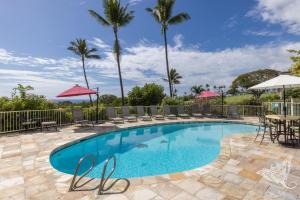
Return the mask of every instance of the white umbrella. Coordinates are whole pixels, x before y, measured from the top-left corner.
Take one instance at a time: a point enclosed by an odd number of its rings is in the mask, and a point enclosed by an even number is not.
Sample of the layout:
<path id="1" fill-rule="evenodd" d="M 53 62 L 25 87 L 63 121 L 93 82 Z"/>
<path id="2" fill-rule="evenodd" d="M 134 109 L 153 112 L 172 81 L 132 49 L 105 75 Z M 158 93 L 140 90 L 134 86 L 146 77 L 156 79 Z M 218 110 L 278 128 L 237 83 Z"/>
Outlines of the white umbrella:
<path id="1" fill-rule="evenodd" d="M 249 88 L 251 90 L 257 90 L 272 89 L 287 88 L 291 88 L 300 87 L 300 77 L 293 76 L 289 75 L 281 75 L 279 76 L 274 78 L 259 84 Z"/>
<path id="2" fill-rule="evenodd" d="M 286 115 L 286 105 L 285 92 L 285 88 L 291 88 L 300 87 L 300 77 L 293 76 L 289 75 L 281 75 L 279 76 L 274 78 L 259 84 L 249 88 L 249 90 L 256 90 L 275 89 L 283 89 L 284 108 L 284 115 Z"/>

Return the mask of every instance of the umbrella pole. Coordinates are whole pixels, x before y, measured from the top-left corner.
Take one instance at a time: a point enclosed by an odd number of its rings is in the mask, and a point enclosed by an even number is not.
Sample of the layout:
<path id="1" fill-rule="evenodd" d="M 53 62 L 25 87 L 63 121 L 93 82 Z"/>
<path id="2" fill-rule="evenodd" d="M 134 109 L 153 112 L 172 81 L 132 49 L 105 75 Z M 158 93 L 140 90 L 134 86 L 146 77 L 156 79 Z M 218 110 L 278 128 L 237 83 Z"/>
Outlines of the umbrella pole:
<path id="1" fill-rule="evenodd" d="M 287 114 L 286 105 L 286 99 L 285 90 L 285 86 L 283 86 L 283 98 L 284 102 L 283 109 L 285 118 Z"/>
<path id="2" fill-rule="evenodd" d="M 97 86 L 97 92 L 96 96 L 97 94 L 96 108 L 96 124 L 98 124 L 98 120 L 99 120 L 98 116 L 99 110 L 99 89 Z"/>
<path id="3" fill-rule="evenodd" d="M 222 89 L 222 97 L 221 95 L 222 99 L 222 119 L 224 116 L 224 93 Z"/>

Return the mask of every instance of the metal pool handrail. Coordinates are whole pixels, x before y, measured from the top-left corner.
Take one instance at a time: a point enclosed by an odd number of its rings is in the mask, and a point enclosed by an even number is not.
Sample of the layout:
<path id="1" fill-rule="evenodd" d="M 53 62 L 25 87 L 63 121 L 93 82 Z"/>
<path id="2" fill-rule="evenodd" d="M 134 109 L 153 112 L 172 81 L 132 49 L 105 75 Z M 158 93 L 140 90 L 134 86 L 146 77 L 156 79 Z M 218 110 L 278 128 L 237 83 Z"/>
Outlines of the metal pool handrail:
<path id="1" fill-rule="evenodd" d="M 81 158 L 78 163 L 70 185 L 69 191 L 89 191 L 94 190 L 98 188 L 98 194 L 101 195 L 108 191 L 109 190 L 121 179 L 117 179 L 110 184 L 106 189 L 105 186 L 115 171 L 116 167 L 116 158 L 114 155 L 105 161 L 105 164 L 102 173 L 100 183 L 96 187 L 88 189 L 79 189 L 81 188 L 96 178 L 91 178 L 88 180 L 79 185 L 78 185 L 81 180 L 85 177 L 94 169 L 95 165 L 95 161 L 96 159 L 94 155 L 90 154 Z M 87 159 L 91 159 L 91 165 L 88 170 L 85 171 L 83 175 L 78 178 L 76 181 L 82 162 Z M 108 165 L 111 161 L 112 159 L 113 161 L 113 167 L 107 177 L 105 177 Z"/>

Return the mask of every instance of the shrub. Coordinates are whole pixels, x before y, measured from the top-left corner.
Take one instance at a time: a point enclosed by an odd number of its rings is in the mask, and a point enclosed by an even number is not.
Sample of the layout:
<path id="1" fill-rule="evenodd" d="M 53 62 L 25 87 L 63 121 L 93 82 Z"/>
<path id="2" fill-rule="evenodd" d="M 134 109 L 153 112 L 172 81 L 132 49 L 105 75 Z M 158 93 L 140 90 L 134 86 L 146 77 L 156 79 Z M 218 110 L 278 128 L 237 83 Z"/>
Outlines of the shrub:
<path id="1" fill-rule="evenodd" d="M 162 100 L 164 97 L 164 88 L 161 86 L 154 83 L 150 84 L 146 84 L 142 87 L 137 86 L 132 89 L 128 94 L 128 101 L 131 106 L 143 105 L 144 106 L 157 105 L 161 104 Z"/>
<path id="2" fill-rule="evenodd" d="M 182 100 L 177 98 L 165 97 L 162 102 L 162 105 L 184 105 L 185 102 Z"/>

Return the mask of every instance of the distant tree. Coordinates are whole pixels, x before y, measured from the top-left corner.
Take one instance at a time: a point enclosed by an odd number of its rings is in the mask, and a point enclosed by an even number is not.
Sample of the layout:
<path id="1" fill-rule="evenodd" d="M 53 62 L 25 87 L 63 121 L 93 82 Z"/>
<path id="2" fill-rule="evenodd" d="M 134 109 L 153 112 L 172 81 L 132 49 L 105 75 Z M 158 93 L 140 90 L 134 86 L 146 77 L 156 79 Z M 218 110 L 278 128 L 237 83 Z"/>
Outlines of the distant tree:
<path id="1" fill-rule="evenodd" d="M 87 45 L 86 40 L 82 39 L 78 38 L 80 39 L 76 39 L 76 41 L 71 41 L 70 43 L 70 47 L 69 45 L 68 50 L 72 51 L 72 52 L 81 57 L 83 71 L 86 84 L 87 88 L 90 88 L 86 73 L 85 63 L 85 59 L 100 59 L 100 56 L 95 54 L 96 51 L 97 53 L 97 49 L 95 48 L 89 48 Z M 90 102 L 92 105 L 92 100 L 91 95 L 89 95 Z"/>
<path id="2" fill-rule="evenodd" d="M 264 70 L 259 70 L 243 74 L 239 76 L 233 81 L 231 86 L 230 89 L 232 91 L 238 91 L 239 93 L 243 93 L 247 92 L 252 94 L 257 101 L 260 97 L 264 92 L 265 91 L 260 90 L 253 90 L 247 91 L 249 88 L 253 86 L 273 78 L 279 75 L 279 72 L 275 70 L 269 69 L 262 69 Z"/>
<path id="3" fill-rule="evenodd" d="M 176 96 L 177 92 L 177 89 L 176 91 L 175 85 L 177 85 L 181 83 L 180 81 L 183 77 L 180 75 L 179 74 L 176 70 L 176 69 L 171 68 L 170 72 L 170 76 L 171 86 L 172 96 Z M 168 79 L 164 79 L 162 80 L 168 81 Z"/>
<path id="4" fill-rule="evenodd" d="M 25 99 L 28 94 L 28 91 L 31 91 L 35 89 L 33 87 L 29 85 L 27 86 L 23 86 L 22 84 L 18 84 L 18 86 L 14 88 L 13 87 L 12 98 L 13 98 L 17 96 L 18 93 L 20 96 L 20 98 Z"/>
<path id="5" fill-rule="evenodd" d="M 146 12 L 147 10 L 153 17 L 161 26 L 161 32 L 164 36 L 165 50 L 166 63 L 167 73 L 169 85 L 170 97 L 174 96 L 173 95 L 171 78 L 170 75 L 171 75 L 169 67 L 168 50 L 167 34 L 167 30 L 169 25 L 176 25 L 184 22 L 190 19 L 190 17 L 188 13 L 182 12 L 173 16 L 172 17 L 173 11 L 173 9 L 176 2 L 176 0 L 157 0 L 157 2 L 154 8 L 146 8 Z"/>
<path id="6" fill-rule="evenodd" d="M 115 39 L 113 50 L 117 63 L 118 67 L 119 78 L 121 91 L 122 101 L 123 106 L 125 102 L 125 101 L 123 85 L 121 69 L 120 61 L 121 57 L 121 48 L 118 35 L 118 32 L 121 27 L 125 27 L 127 25 L 133 20 L 134 16 L 134 12 L 132 11 L 128 11 L 128 5 L 124 6 L 121 5 L 120 0 L 103 0 L 104 16 L 106 17 L 103 17 L 93 10 L 89 10 L 90 15 L 96 19 L 100 24 L 107 27 L 110 26 L 112 27 Z"/>
<path id="7" fill-rule="evenodd" d="M 191 92 L 196 95 L 201 93 L 201 92 L 205 91 L 205 90 L 202 85 L 195 85 L 191 87 Z"/>
<path id="8" fill-rule="evenodd" d="M 210 86 L 211 85 L 207 84 L 204 86 L 206 87 L 206 91 L 210 91 Z"/>
<path id="9" fill-rule="evenodd" d="M 153 83 L 151 84 L 146 84 L 142 87 L 137 86 L 132 89 L 128 94 L 128 100 L 129 104 L 133 106 L 142 105 L 144 106 L 157 105 L 161 104 L 162 100 L 164 97 L 164 88 L 161 86 Z"/>
<path id="10" fill-rule="evenodd" d="M 31 86 L 23 86 L 22 84 L 18 84 L 18 86 L 12 90 L 12 98 L 0 97 L 0 111 L 10 111 L 31 110 L 40 110 L 51 109 L 58 108 L 56 104 L 46 99 L 45 96 L 28 93 L 28 91 L 32 91 L 35 89 Z"/>
<path id="11" fill-rule="evenodd" d="M 113 104 L 118 98 L 117 96 L 109 94 L 104 94 L 106 95 L 101 95 L 99 98 L 100 103 L 101 103 L 107 106 L 107 105 L 109 106 L 113 105 Z"/>
<path id="12" fill-rule="evenodd" d="M 300 76 L 300 50 L 287 50 L 291 53 L 297 54 L 294 56 L 290 57 L 290 58 L 293 62 L 293 64 L 290 69 L 290 71 L 293 75 L 298 76 Z"/>

